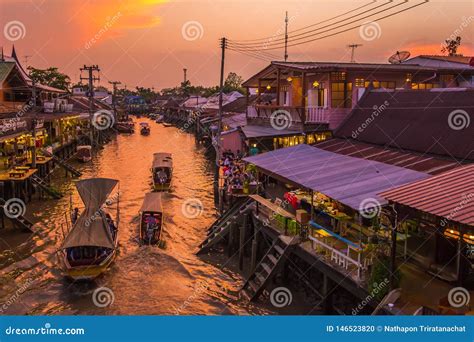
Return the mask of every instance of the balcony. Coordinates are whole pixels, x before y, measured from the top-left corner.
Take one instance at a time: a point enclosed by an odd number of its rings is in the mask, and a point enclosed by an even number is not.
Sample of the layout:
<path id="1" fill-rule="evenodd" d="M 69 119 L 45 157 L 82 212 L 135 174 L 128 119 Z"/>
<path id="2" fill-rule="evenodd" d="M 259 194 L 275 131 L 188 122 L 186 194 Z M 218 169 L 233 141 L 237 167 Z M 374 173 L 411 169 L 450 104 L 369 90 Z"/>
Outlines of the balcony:
<path id="1" fill-rule="evenodd" d="M 298 106 L 286 106 L 264 105 L 248 106 L 247 119 L 250 124 L 263 125 L 269 125 L 271 122 L 272 115 L 275 116 L 277 112 L 278 114 L 287 116 L 291 120 L 292 126 L 296 129 L 310 129 L 315 128 L 318 126 L 324 125 L 330 128 L 339 124 L 349 113 L 351 109 L 349 108 L 332 108 L 313 106 L 308 106 L 304 107 Z"/>
<path id="2" fill-rule="evenodd" d="M 43 112 L 48 113 L 56 113 L 54 112 L 63 113 L 71 113 L 73 110 L 73 104 L 68 103 L 67 100 L 57 100 L 55 101 L 48 101 L 43 103 Z"/>

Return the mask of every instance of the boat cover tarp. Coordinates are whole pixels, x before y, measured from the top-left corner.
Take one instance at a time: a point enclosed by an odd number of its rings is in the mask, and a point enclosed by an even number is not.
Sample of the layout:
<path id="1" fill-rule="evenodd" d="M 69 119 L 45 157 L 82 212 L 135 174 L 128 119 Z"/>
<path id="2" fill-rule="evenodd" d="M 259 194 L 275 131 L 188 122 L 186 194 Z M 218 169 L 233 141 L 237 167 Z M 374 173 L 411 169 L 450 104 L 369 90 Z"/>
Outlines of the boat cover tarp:
<path id="1" fill-rule="evenodd" d="M 100 214 L 102 206 L 104 205 L 108 197 L 118 183 L 118 180 L 103 178 L 94 178 L 92 179 L 82 180 L 76 183 L 77 190 L 85 206 L 84 210 L 73 227 L 64 240 L 62 247 L 63 249 L 72 247 L 85 246 L 91 246 L 111 248 L 115 247 L 112 235 L 104 216 Z"/>
<path id="2" fill-rule="evenodd" d="M 303 144 L 277 150 L 246 158 L 243 160 L 255 165 L 267 174 L 279 177 L 303 188 L 319 192 L 358 211 L 362 207 L 366 209 L 387 204 L 387 201 L 377 194 L 389 189 L 412 182 L 430 177 L 428 174 L 404 168 L 375 161 L 358 158 L 327 151 Z"/>
<path id="3" fill-rule="evenodd" d="M 140 212 L 158 212 L 162 213 L 162 208 L 161 193 L 153 192 L 145 194 L 144 202 L 143 203 L 141 207 Z"/>
<path id="4" fill-rule="evenodd" d="M 172 168 L 172 155 L 169 153 L 155 153 L 153 157 L 153 161 L 152 168 Z"/>

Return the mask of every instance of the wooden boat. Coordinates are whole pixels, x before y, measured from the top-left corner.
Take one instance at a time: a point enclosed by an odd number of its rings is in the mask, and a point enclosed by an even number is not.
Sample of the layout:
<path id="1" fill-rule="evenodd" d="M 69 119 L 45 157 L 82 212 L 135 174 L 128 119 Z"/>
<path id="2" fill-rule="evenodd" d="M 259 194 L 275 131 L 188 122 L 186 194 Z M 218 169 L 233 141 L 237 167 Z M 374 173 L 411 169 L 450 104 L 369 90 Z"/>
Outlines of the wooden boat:
<path id="1" fill-rule="evenodd" d="M 173 168 L 172 161 L 172 155 L 169 153 L 155 153 L 153 156 L 152 170 L 153 186 L 154 190 L 160 191 L 164 191 L 169 190 L 171 185 Z"/>
<path id="2" fill-rule="evenodd" d="M 166 127 L 172 127 L 173 125 L 169 123 L 163 123 L 163 126 Z"/>
<path id="3" fill-rule="evenodd" d="M 116 123 L 116 128 L 119 133 L 134 133 L 134 123 L 132 119 L 130 117 L 128 120 L 120 121 Z"/>
<path id="4" fill-rule="evenodd" d="M 141 243 L 150 245 L 159 243 L 161 238 L 161 234 L 163 222 L 163 213 L 161 197 L 162 193 L 146 193 L 142 206 L 140 210 L 140 225 L 139 229 L 140 233 L 140 239 Z"/>
<path id="5" fill-rule="evenodd" d="M 75 280 L 86 280 L 93 279 L 105 272 L 115 259 L 118 247 L 119 205 L 119 193 L 113 196 L 116 201 L 116 212 L 114 221 L 109 212 L 113 210 L 105 208 L 113 198 L 108 199 L 111 193 L 118 184 L 118 180 L 103 178 L 93 178 L 79 181 L 75 184 L 85 207 L 84 211 L 79 216 L 66 236 L 59 251 L 59 257 L 64 271 L 67 276 Z"/>
<path id="6" fill-rule="evenodd" d="M 77 146 L 77 150 L 76 157 L 79 161 L 84 162 L 88 162 L 92 160 L 92 146 L 88 145 L 79 145 L 81 146 Z"/>
<path id="7" fill-rule="evenodd" d="M 150 127 L 148 123 L 146 122 L 141 122 L 140 125 L 140 134 L 142 135 L 146 135 L 146 136 L 150 134 Z"/>

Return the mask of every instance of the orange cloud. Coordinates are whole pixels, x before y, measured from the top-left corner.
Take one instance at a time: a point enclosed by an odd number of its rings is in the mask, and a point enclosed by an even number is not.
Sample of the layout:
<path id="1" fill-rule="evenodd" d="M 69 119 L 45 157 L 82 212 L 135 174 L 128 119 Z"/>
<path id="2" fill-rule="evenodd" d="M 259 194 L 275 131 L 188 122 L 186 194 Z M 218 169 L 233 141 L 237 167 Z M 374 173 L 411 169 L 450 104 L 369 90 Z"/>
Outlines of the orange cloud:
<path id="1" fill-rule="evenodd" d="M 160 19 L 157 12 L 157 8 L 169 0 L 125 0 L 118 2 L 115 0 L 105 0 L 89 2 L 85 4 L 83 1 L 73 0 L 70 9 L 73 21 L 80 31 L 80 42 L 89 47 L 104 40 L 122 35 L 128 30 L 152 28 L 160 23 Z"/>
<path id="2" fill-rule="evenodd" d="M 420 55 L 439 55 L 444 54 L 441 52 L 442 46 L 441 42 L 440 44 L 416 44 L 412 43 L 414 44 L 409 44 L 401 50 L 406 50 L 410 52 L 412 57 Z M 468 56 L 474 56 L 474 48 L 471 46 L 461 44 L 458 50 L 458 53 Z"/>

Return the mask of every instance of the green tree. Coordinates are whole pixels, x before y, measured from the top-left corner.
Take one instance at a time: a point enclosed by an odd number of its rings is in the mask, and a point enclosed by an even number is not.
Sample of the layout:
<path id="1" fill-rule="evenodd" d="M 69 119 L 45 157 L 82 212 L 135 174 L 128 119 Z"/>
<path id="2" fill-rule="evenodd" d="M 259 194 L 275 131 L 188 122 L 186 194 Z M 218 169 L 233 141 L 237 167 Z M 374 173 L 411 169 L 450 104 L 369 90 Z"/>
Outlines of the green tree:
<path id="1" fill-rule="evenodd" d="M 29 66 L 28 68 L 31 79 L 37 83 L 45 85 L 64 90 L 68 90 L 71 82 L 69 76 L 58 71 L 58 68 L 54 67 L 51 67 L 47 69 L 39 69 Z"/>
<path id="2" fill-rule="evenodd" d="M 245 91 L 242 87 L 243 79 L 242 77 L 233 72 L 230 72 L 227 77 L 224 84 L 224 92 L 238 91 L 242 93 L 246 92 Z"/>
<path id="3" fill-rule="evenodd" d="M 144 98 L 147 103 L 149 103 L 153 101 L 156 98 L 157 94 L 153 89 L 149 88 L 141 87 L 137 86 L 136 89 L 136 94 Z"/>
<path id="4" fill-rule="evenodd" d="M 461 38 L 462 37 L 458 36 L 454 39 L 449 39 L 445 40 L 445 42 L 444 46 L 441 50 L 442 53 L 448 53 L 448 56 L 455 56 L 457 55 L 457 51 L 459 47 L 461 44 Z"/>
<path id="5" fill-rule="evenodd" d="M 108 89 L 106 87 L 102 86 L 97 86 L 95 89 L 95 91 L 104 91 L 108 92 Z"/>

